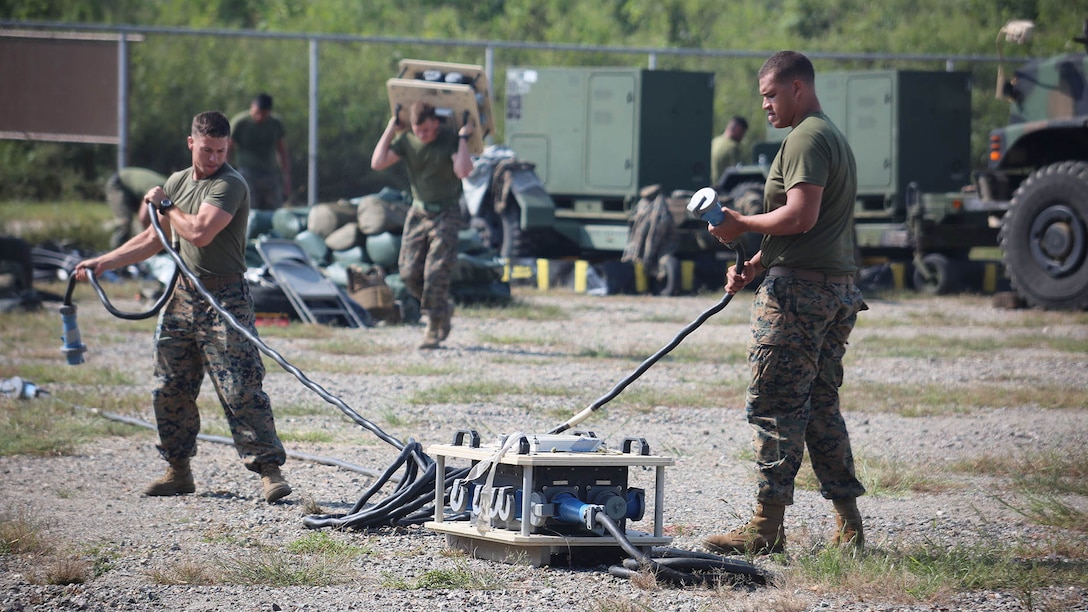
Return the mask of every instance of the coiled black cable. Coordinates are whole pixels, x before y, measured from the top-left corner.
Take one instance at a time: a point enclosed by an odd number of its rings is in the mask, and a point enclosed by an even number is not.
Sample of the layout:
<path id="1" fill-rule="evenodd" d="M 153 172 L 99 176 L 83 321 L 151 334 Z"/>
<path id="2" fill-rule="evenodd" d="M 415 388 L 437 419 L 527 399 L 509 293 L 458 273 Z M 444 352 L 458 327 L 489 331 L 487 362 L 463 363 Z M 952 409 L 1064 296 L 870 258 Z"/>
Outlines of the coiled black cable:
<path id="1" fill-rule="evenodd" d="M 733 580 L 739 579 L 756 584 L 767 584 L 769 577 L 767 572 L 748 562 L 705 553 L 692 552 L 671 548 L 654 548 L 649 556 L 632 544 L 624 532 L 604 511 L 595 513 L 595 520 L 609 532 L 630 557 L 624 561 L 622 566 L 610 566 L 609 573 L 617 577 L 630 578 L 645 570 L 651 571 L 657 578 L 683 585 L 691 585 L 723 582 L 723 573 L 729 574 Z"/>

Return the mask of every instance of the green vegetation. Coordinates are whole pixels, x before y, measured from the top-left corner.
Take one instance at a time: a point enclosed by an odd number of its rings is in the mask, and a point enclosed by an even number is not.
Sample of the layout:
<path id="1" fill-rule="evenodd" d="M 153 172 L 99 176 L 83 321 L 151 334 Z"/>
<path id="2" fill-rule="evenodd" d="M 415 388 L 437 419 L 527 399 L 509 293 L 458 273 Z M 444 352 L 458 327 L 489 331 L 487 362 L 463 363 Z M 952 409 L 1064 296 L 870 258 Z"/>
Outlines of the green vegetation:
<path id="1" fill-rule="evenodd" d="M 756 57 L 655 55 L 656 68 L 712 71 L 716 86 L 715 130 L 721 130 L 729 116 L 742 113 L 753 123 L 753 140 L 763 133 L 755 76 L 764 56 L 784 47 L 829 54 L 927 54 L 940 58 L 932 61 L 817 59 L 817 70 L 900 67 L 945 70 L 944 56 L 996 56 L 994 38 L 1007 19 L 1033 19 L 1038 24 L 1031 44 L 1008 52 L 1015 64 L 1025 55 L 1039 57 L 1070 49 L 1084 11 L 1059 0 L 960 0 L 891 0 L 881 3 L 841 0 L 741 1 L 724 10 L 716 0 L 610 0 L 599 2 L 512 0 L 497 2 L 462 0 L 408 7 L 390 0 L 360 3 L 343 0 L 304 4 L 289 0 L 218 1 L 61 0 L 43 3 L 2 0 L 0 10 L 5 19 L 300 34 L 298 39 L 244 38 L 153 32 L 131 45 L 130 100 L 156 100 L 155 104 L 130 104 L 130 162 L 168 172 L 189 165 L 184 140 L 191 116 L 202 109 L 218 108 L 230 115 L 245 109 L 255 92 L 266 90 L 275 97 L 275 107 L 286 123 L 298 200 L 305 201 L 309 71 L 306 34 L 415 37 L 456 42 L 447 46 L 336 41 L 319 43 L 320 90 L 317 97 L 320 202 L 372 192 L 388 183 L 404 181 L 400 174 L 370 172 L 365 163 L 390 114 L 383 82 L 396 74 L 399 58 L 418 58 L 484 64 L 484 47 L 465 44 L 492 41 L 575 44 L 699 51 L 755 51 Z M 0 200 L 99 199 L 102 182 L 115 162 L 115 146 L 0 141 Z M 507 66 L 608 65 L 646 66 L 648 54 L 499 48 L 495 50 L 496 142 L 502 142 L 505 74 Z M 959 61 L 954 68 L 971 72 L 974 80 L 973 149 L 981 163 L 988 130 L 1006 121 L 1008 105 L 993 98 L 996 65 Z"/>
<path id="2" fill-rule="evenodd" d="M 834 547 L 816 549 L 812 554 L 794 557 L 791 562 L 796 566 L 787 571 L 794 574 L 793 580 L 811 585 L 812 590 L 845 590 L 855 593 L 864 593 L 873 600 L 907 603 L 931 600 L 939 595 L 965 590 L 1007 590 L 1017 594 L 1023 604 L 1030 604 L 1037 591 L 1053 585 L 1088 585 L 1088 567 L 1083 549 L 1075 561 L 1059 563 L 1046 559 L 1046 552 L 1036 549 L 1031 556 L 1016 554 L 1004 541 L 984 544 L 948 546 L 936 543 L 915 545 L 869 546 L 864 554 L 857 555 Z"/>

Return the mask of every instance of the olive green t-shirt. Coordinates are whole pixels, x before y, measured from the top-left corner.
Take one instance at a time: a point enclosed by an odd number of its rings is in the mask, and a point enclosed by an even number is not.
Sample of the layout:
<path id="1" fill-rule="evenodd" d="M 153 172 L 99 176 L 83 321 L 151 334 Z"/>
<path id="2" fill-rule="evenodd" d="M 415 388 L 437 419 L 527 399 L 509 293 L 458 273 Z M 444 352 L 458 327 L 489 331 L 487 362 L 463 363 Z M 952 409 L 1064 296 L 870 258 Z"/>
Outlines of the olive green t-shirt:
<path id="1" fill-rule="evenodd" d="M 180 237 L 180 254 L 184 262 L 199 276 L 219 276 L 244 273 L 247 267 L 244 255 L 249 212 L 250 207 L 248 186 L 242 176 L 228 164 L 224 164 L 214 175 L 204 179 L 193 180 L 193 167 L 171 174 L 163 187 L 165 193 L 182 212 L 195 215 L 203 203 L 214 206 L 232 215 L 231 221 L 206 247 L 198 247 Z"/>
<path id="2" fill-rule="evenodd" d="M 455 173 L 452 158 L 458 150 L 459 142 L 457 134 L 448 128 L 441 127 L 434 141 L 425 145 L 410 131 L 406 131 L 396 136 L 390 146 L 390 150 L 403 160 L 407 167 L 413 199 L 431 204 L 455 205 L 462 193 L 462 183 Z"/>
<path id="3" fill-rule="evenodd" d="M 721 133 L 712 139 L 711 146 L 711 162 L 712 182 L 717 182 L 726 169 L 740 164 L 747 163 L 747 157 L 741 143 Z"/>
<path id="4" fill-rule="evenodd" d="M 231 120 L 231 139 L 233 143 L 237 168 L 268 173 L 281 173 L 277 152 L 277 145 L 285 135 L 284 125 L 278 117 L 271 114 L 258 124 L 247 112 L 241 112 Z"/>
<path id="5" fill-rule="evenodd" d="M 805 117 L 785 138 L 770 167 L 765 189 L 764 212 L 770 212 L 784 205 L 788 190 L 804 182 L 824 187 L 818 219 L 814 227 L 806 233 L 786 236 L 765 236 L 761 246 L 764 267 L 781 266 L 812 270 L 828 274 L 852 274 L 857 270 L 854 255 L 853 216 L 857 187 L 855 159 L 845 137 L 823 113 L 815 113 Z"/>

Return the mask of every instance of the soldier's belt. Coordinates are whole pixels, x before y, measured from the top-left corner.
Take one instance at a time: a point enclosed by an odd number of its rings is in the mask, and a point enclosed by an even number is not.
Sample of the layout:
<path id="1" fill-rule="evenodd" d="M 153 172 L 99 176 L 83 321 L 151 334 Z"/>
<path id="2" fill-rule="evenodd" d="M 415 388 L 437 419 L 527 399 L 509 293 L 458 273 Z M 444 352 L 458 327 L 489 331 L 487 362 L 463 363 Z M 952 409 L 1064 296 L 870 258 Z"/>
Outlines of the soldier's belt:
<path id="1" fill-rule="evenodd" d="M 210 292 L 214 292 L 226 286 L 242 282 L 243 276 L 239 273 L 227 275 L 200 277 L 201 284 Z M 197 290 L 188 277 L 182 276 L 179 280 L 179 285 L 190 291 Z"/>
<path id="2" fill-rule="evenodd" d="M 773 277 L 792 277 L 801 280 L 834 284 L 853 284 L 853 275 L 831 275 L 811 270 L 807 270 L 780 266 L 774 266 L 767 271 L 767 275 Z"/>

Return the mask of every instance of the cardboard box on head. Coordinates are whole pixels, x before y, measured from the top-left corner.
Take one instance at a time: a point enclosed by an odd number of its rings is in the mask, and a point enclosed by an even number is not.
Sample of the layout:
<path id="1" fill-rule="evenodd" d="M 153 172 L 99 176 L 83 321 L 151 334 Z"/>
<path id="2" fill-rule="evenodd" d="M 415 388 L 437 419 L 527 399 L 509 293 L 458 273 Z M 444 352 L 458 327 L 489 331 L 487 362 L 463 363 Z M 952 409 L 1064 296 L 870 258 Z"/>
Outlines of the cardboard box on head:
<path id="1" fill-rule="evenodd" d="M 458 130 L 466 121 L 476 125 L 472 136 L 468 141 L 469 150 L 476 156 L 483 152 L 485 138 L 494 131 L 488 79 L 481 66 L 464 64 L 405 59 L 400 62 L 400 74 L 386 82 L 391 113 L 397 115 L 400 122 L 407 126 L 409 121 L 409 109 L 416 101 L 424 101 L 434 106 L 440 119 L 454 130 Z"/>

